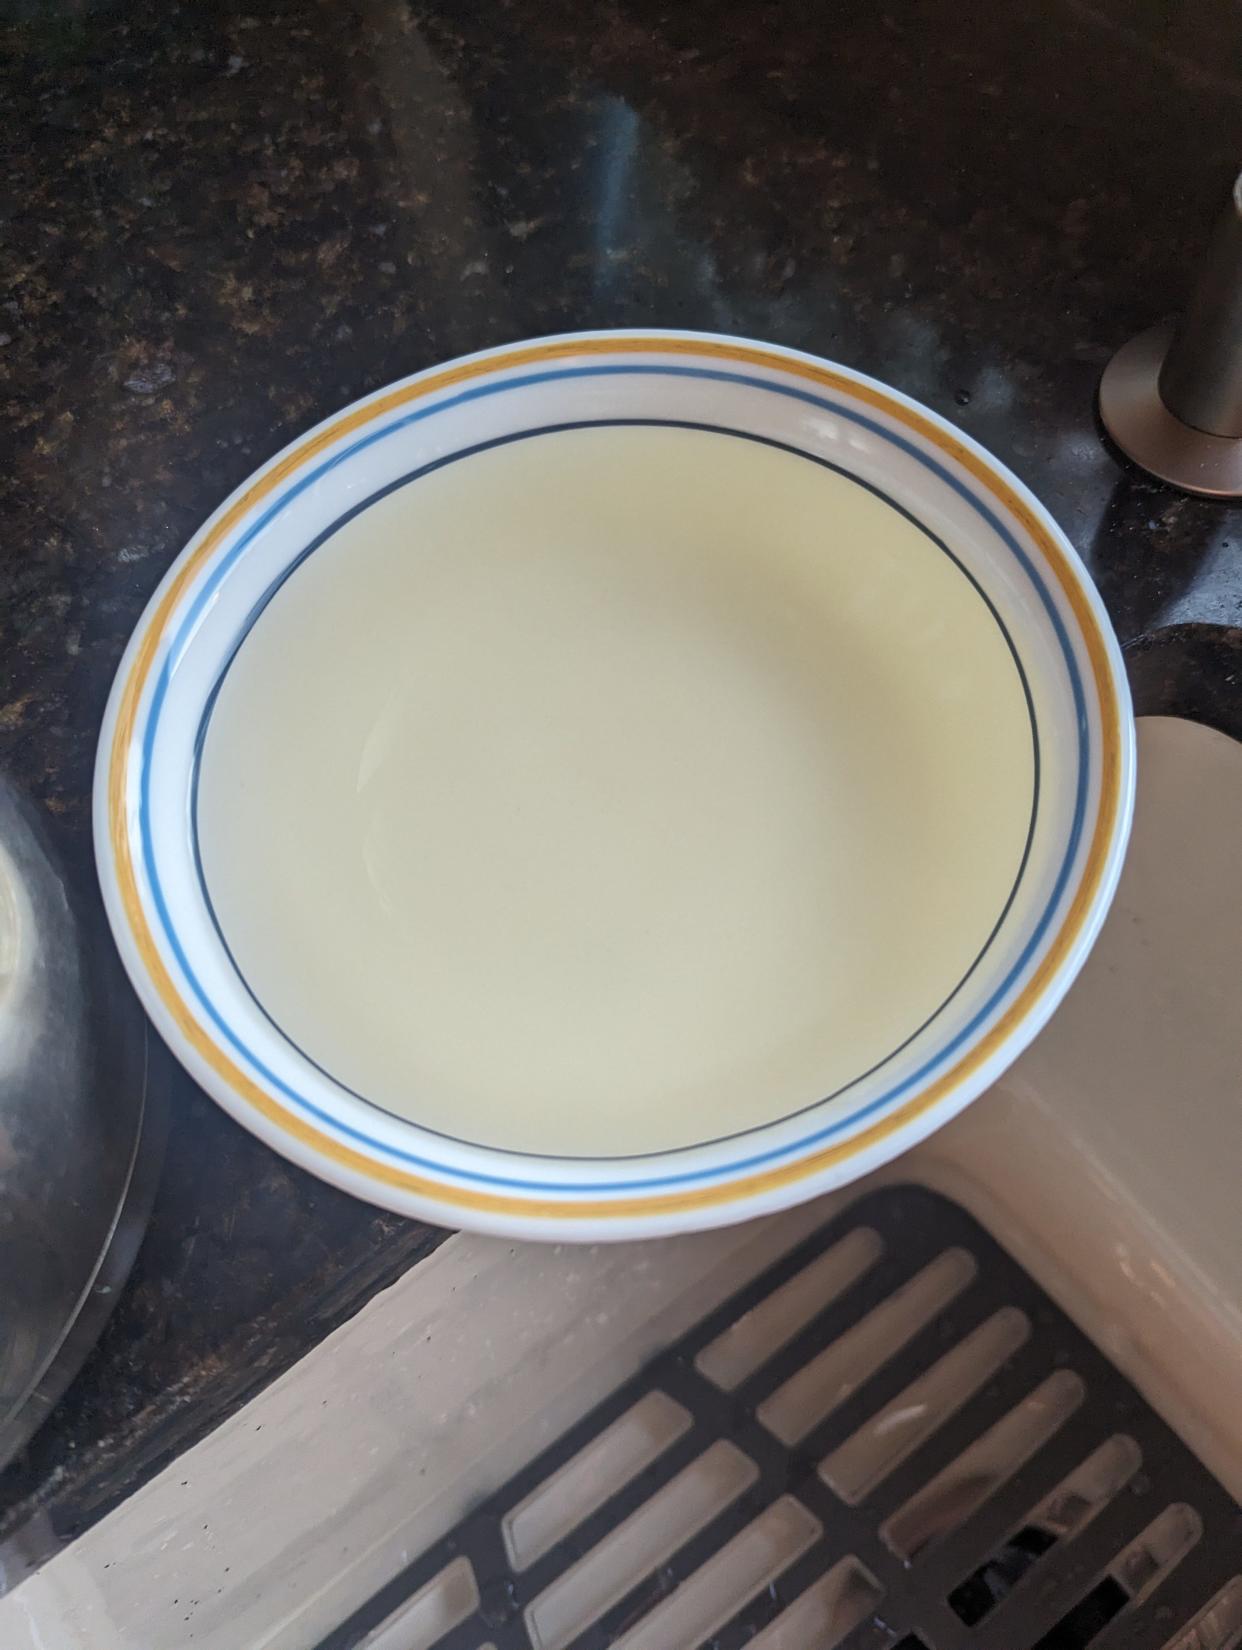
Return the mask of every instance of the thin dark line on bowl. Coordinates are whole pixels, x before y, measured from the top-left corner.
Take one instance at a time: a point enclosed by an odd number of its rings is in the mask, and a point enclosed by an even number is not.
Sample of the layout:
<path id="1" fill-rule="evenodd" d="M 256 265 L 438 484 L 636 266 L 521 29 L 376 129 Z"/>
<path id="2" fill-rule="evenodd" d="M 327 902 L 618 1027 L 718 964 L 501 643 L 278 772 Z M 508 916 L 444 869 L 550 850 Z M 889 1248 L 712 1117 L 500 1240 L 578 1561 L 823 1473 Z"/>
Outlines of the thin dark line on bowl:
<path id="1" fill-rule="evenodd" d="M 946 997 L 907 1037 L 872 1065 L 826 1095 L 792 1111 L 736 1131 L 686 1145 L 652 1152 L 605 1155 L 531 1152 L 469 1140 L 417 1121 L 413 1125 L 431 1135 L 475 1150 L 502 1151 L 508 1156 L 555 1162 L 630 1162 L 672 1157 L 740 1139 L 793 1120 L 834 1101 L 890 1063 L 926 1031 L 968 983 L 995 940 L 1017 897 L 1032 852 L 1041 788 L 1041 754 L 1033 695 L 1014 641 L 991 597 L 948 545 L 900 503 L 878 487 L 828 459 L 777 439 L 698 421 L 636 418 L 569 421 L 504 435 L 432 461 L 385 485 L 344 513 L 312 540 L 271 585 L 251 610 L 206 699 L 195 739 L 189 805 L 192 858 L 202 895 L 217 938 L 236 975 L 264 1019 L 307 1065 L 359 1102 L 404 1125 L 414 1121 L 350 1087 L 312 1057 L 277 1022 L 255 993 L 227 942 L 211 898 L 202 861 L 199 828 L 199 785 L 202 755 L 210 720 L 225 678 L 260 617 L 282 587 L 307 559 L 356 517 L 392 493 L 458 461 L 526 439 L 586 429 L 641 427 L 683 429 L 746 440 L 803 458 L 866 490 L 904 518 L 951 561 L 983 602 L 1002 635 L 1021 684 L 1032 736 L 1032 802 L 1027 834 L 1013 884 L 999 914 L 976 956 Z"/>

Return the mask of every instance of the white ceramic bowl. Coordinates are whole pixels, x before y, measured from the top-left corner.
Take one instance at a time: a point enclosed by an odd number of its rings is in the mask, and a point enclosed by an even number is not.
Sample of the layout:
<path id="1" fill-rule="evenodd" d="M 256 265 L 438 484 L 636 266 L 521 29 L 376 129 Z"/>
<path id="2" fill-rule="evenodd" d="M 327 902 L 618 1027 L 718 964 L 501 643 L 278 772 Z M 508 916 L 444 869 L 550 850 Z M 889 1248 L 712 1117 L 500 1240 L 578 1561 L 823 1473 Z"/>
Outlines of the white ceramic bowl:
<path id="1" fill-rule="evenodd" d="M 564 336 L 485 352 L 401 381 L 328 420 L 268 463 L 224 504 L 178 557 L 152 599 L 123 658 L 101 731 L 94 810 L 99 876 L 123 961 L 153 1021 L 190 1073 L 239 1121 L 293 1161 L 367 1200 L 438 1223 L 543 1239 L 630 1238 L 744 1219 L 809 1197 L 870 1170 L 933 1131 L 989 1085 L 1043 1025 L 1086 957 L 1116 885 L 1133 807 L 1133 727 L 1122 663 L 1102 606 L 1074 551 L 1030 492 L 972 440 L 876 381 L 793 351 L 708 334 L 622 332 Z"/>

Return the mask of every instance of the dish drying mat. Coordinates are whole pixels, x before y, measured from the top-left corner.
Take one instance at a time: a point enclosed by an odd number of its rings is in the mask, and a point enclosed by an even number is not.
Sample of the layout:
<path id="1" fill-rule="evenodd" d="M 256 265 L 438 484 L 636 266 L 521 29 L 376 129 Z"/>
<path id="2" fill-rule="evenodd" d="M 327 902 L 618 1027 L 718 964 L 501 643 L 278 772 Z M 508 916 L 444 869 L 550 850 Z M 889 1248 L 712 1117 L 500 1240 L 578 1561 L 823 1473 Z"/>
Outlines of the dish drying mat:
<path id="1" fill-rule="evenodd" d="M 543 1452 L 326 1638 L 318 1650 L 808 1650 L 1236 1650 L 1242 1645 L 1242 1509 L 1098 1350 L 975 1220 L 950 1201 L 916 1186 L 870 1193 L 729 1299 Z"/>

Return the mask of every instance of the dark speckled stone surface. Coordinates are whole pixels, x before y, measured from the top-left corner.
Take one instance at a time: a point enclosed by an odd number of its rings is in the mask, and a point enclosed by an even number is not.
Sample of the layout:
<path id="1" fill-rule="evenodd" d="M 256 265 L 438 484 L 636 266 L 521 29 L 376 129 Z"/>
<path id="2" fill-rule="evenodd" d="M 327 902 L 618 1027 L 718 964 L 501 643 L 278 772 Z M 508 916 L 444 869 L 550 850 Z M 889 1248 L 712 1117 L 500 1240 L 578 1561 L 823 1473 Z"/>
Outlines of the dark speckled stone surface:
<path id="1" fill-rule="evenodd" d="M 1099 372 L 1115 346 L 1181 301 L 1191 260 L 1240 156 L 1242 85 L 1233 0 L 1048 0 L 1042 7 L 800 4 L 797 0 L 309 0 L 88 7 L 12 0 L 27 20 L 0 30 L 5 170 L 0 277 L 0 767 L 84 844 L 94 739 L 109 681 L 140 608 L 191 530 L 255 465 L 318 418 L 377 385 L 466 349 L 576 326 L 673 324 L 743 332 L 812 350 L 876 374 L 943 411 L 1009 463 L 1053 509 L 1092 567 L 1129 649 L 1141 709 L 1191 712 L 1240 733 L 1242 631 L 1242 586 L 1242 514 L 1181 496 L 1128 471 L 1099 440 L 1092 401 Z M 0 1517 L 32 1547 L 89 1521 L 436 1242 L 438 1235 L 365 1209 L 283 1164 L 174 1077 L 170 1150 L 148 1240 L 100 1347 L 42 1435 L 0 1479 Z"/>

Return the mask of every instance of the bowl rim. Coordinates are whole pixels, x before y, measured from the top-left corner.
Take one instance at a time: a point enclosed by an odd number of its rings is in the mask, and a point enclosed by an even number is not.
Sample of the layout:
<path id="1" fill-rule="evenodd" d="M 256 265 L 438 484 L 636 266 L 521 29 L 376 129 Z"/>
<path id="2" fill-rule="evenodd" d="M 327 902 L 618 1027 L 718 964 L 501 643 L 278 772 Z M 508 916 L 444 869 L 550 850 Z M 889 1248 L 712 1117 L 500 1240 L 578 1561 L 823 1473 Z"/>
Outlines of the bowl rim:
<path id="1" fill-rule="evenodd" d="M 138 621 L 117 673 L 101 728 L 93 795 L 96 853 L 106 906 L 125 967 L 156 1025 L 186 1068 L 234 1117 L 288 1157 L 351 1192 L 399 1212 L 511 1235 L 623 1237 L 716 1224 L 787 1205 L 856 1177 L 932 1132 L 988 1086 L 1044 1025 L 1088 954 L 1115 890 L 1128 836 L 1134 793 L 1134 729 L 1122 657 L 1101 600 L 1068 540 L 1027 488 L 983 448 L 929 409 L 872 378 L 803 352 L 737 337 L 672 329 L 574 332 L 481 351 L 404 378 L 348 406 L 284 448 L 243 482 L 178 554 Z M 1037 547 L 1043 566 L 1072 612 L 1096 703 L 1100 743 L 1091 742 L 1087 770 L 1098 775 L 1098 799 L 1086 849 L 1070 881 L 1070 896 L 1033 972 L 993 1023 L 965 1042 L 950 1064 L 901 1098 L 891 1099 L 844 1138 L 787 1147 L 781 1160 L 758 1168 L 713 1165 L 708 1179 L 660 1189 L 511 1188 L 460 1183 L 449 1166 L 425 1165 L 421 1173 L 356 1149 L 269 1094 L 200 1022 L 160 954 L 141 897 L 131 841 L 136 816 L 129 790 L 145 693 L 163 638 L 190 584 L 264 499 L 339 440 L 411 403 L 515 369 L 583 357 L 701 357 L 721 368 L 760 368 L 802 382 L 810 400 L 825 390 L 875 409 L 957 462 L 1001 519 L 1015 522 Z M 477 1147 L 496 1162 L 529 1163 L 527 1154 Z M 692 1162 L 705 1143 L 668 1153 Z M 600 1157 L 563 1161 L 614 1166 L 622 1160 Z M 412 1140 L 426 1140 L 417 1124 L 401 1122 Z"/>

